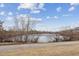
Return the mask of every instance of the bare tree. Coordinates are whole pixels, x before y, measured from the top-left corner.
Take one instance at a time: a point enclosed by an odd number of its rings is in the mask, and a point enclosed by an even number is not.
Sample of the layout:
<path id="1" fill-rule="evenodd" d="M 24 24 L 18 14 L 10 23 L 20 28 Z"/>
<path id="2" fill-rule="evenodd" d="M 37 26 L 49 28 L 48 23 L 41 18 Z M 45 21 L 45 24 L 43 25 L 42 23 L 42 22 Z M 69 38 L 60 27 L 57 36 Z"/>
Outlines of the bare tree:
<path id="1" fill-rule="evenodd" d="M 37 43 L 39 39 L 40 35 L 35 36 L 37 35 L 32 35 L 31 43 Z"/>
<path id="2" fill-rule="evenodd" d="M 4 22 L 0 20 L 0 42 L 2 42 L 4 37 L 3 35 L 4 33 L 3 28 L 3 24 Z"/>
<path id="3" fill-rule="evenodd" d="M 4 22 L 0 20 L 0 31 L 4 30 L 3 29 L 3 24 Z"/>
<path id="4" fill-rule="evenodd" d="M 27 16 L 23 16 L 25 17 L 21 16 L 17 18 L 15 18 L 15 23 L 14 21 L 15 25 L 15 26 L 18 32 L 19 30 L 22 34 L 22 36 L 25 32 L 26 34 L 25 35 L 26 37 L 25 42 L 27 42 L 29 34 L 27 34 L 31 31 L 33 31 L 33 25 L 34 25 L 38 22 L 31 20 L 31 18 L 28 14 Z"/>

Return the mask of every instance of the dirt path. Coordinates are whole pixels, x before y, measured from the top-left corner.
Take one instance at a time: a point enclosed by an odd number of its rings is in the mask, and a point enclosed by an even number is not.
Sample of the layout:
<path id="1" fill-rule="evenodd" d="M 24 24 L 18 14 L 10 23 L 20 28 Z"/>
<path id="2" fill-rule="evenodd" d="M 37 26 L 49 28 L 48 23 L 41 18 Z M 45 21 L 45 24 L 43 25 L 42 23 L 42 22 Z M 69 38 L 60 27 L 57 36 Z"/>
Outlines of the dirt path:
<path id="1" fill-rule="evenodd" d="M 77 44 L 79 44 L 79 41 L 72 41 L 70 42 L 61 42 L 49 43 L 44 43 L 32 44 L 28 44 L 16 45 L 10 45 L 4 46 L 0 46 L 0 51 L 6 51 L 18 49 L 22 48 L 26 49 L 25 48 L 27 49 L 28 48 L 41 48 L 39 47 L 43 48 L 41 47 L 52 46 L 69 46 Z"/>

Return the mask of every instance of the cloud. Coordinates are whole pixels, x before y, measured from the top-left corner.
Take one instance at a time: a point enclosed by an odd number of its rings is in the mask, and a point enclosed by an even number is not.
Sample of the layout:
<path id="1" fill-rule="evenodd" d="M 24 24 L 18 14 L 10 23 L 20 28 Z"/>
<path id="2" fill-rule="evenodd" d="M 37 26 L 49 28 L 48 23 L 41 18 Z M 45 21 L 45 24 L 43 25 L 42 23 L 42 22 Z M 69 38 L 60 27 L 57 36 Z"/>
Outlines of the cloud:
<path id="1" fill-rule="evenodd" d="M 1 2 L 0 7 L 4 7 L 4 4 L 2 3 Z"/>
<path id="2" fill-rule="evenodd" d="M 69 8 L 68 11 L 70 12 L 75 10 L 75 6 L 74 8 L 73 6 Z"/>
<path id="3" fill-rule="evenodd" d="M 57 16 L 55 16 L 51 18 L 57 19 L 60 17 Z"/>
<path id="4" fill-rule="evenodd" d="M 31 13 L 36 13 L 34 14 L 39 13 L 40 13 L 40 10 L 32 10 Z"/>
<path id="5" fill-rule="evenodd" d="M 5 13 L 3 10 L 1 13 L 0 11 L 0 15 L 2 15 L 2 17 Z"/>
<path id="6" fill-rule="evenodd" d="M 79 3 L 70 3 L 71 6 L 78 6 L 79 4 Z"/>
<path id="7" fill-rule="evenodd" d="M 13 17 L 7 16 L 5 19 L 5 24 L 8 25 L 12 25 L 13 23 Z"/>
<path id="8" fill-rule="evenodd" d="M 71 25 L 72 28 L 79 27 L 79 21 L 75 22 L 74 21 Z"/>
<path id="9" fill-rule="evenodd" d="M 39 22 L 37 21 L 42 21 L 42 19 L 40 18 L 31 17 L 31 20 L 34 21 Z"/>
<path id="10" fill-rule="evenodd" d="M 62 8 L 63 7 L 59 7 L 55 10 L 58 12 L 61 12 Z"/>
<path id="11" fill-rule="evenodd" d="M 22 9 L 20 8 L 27 9 L 34 9 L 36 5 L 37 4 L 31 3 L 21 3 L 18 7 L 18 9 Z"/>
<path id="12" fill-rule="evenodd" d="M 61 15 L 64 16 L 71 16 L 67 14 L 63 14 L 65 15 Z"/>
<path id="13" fill-rule="evenodd" d="M 52 17 L 48 16 L 47 15 L 46 19 L 50 19 Z"/>
<path id="14" fill-rule="evenodd" d="M 40 9 L 41 9 L 45 10 L 44 6 L 46 5 L 44 3 L 40 3 L 38 7 Z"/>
<path id="15" fill-rule="evenodd" d="M 27 15 L 25 14 L 19 14 L 21 15 L 17 15 L 17 17 L 27 17 Z"/>
<path id="16" fill-rule="evenodd" d="M 5 19 L 10 20 L 14 19 L 12 18 L 14 17 L 9 17 L 9 16 Z"/>
<path id="17" fill-rule="evenodd" d="M 8 15 L 13 15 L 13 13 L 12 12 L 8 12 Z"/>
<path id="18" fill-rule="evenodd" d="M 50 17 L 52 16 L 47 16 L 46 19 L 58 19 L 60 17 L 56 16 L 54 16 Z"/>
<path id="19" fill-rule="evenodd" d="M 38 21 L 42 21 L 42 19 L 40 18 L 32 17 L 25 14 L 19 14 L 21 15 L 17 15 L 17 18 L 23 17 L 26 22 L 28 17 L 29 17 L 30 21 L 36 21 L 34 22 Z"/>
<path id="20" fill-rule="evenodd" d="M 59 29 L 49 26 L 51 25 L 43 24 L 45 23 L 40 23 L 36 25 L 35 29 L 39 31 L 57 31 Z"/>
<path id="21" fill-rule="evenodd" d="M 43 10 L 45 10 L 44 5 L 46 4 L 41 3 L 37 4 L 39 3 L 22 3 L 18 6 L 18 10 L 23 9 L 28 9 L 32 12 L 30 13 L 39 13 Z"/>
<path id="22" fill-rule="evenodd" d="M 70 8 L 67 10 L 70 11 L 70 12 L 75 10 L 77 5 L 78 7 L 79 5 L 79 3 L 70 3 Z"/>
<path id="23" fill-rule="evenodd" d="M 5 19 L 5 21 L 3 25 L 4 29 L 8 30 L 9 29 L 13 26 L 13 19 L 14 21 L 13 17 L 7 16 Z"/>

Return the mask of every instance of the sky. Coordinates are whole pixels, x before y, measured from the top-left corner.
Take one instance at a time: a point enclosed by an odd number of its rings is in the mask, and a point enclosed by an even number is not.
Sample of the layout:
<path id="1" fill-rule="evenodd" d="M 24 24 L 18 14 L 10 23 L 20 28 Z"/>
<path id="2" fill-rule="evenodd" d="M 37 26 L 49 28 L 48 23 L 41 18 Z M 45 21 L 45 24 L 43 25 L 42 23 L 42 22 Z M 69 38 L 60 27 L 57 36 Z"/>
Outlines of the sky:
<path id="1" fill-rule="evenodd" d="M 45 31 L 56 31 L 61 30 L 66 28 L 70 28 L 71 26 L 71 28 L 79 26 L 79 4 L 75 3 L 77 4 L 73 3 L 1 3 L 0 6 L 0 20 L 5 21 L 3 25 L 4 25 L 4 28 L 8 28 L 7 29 L 12 26 L 13 26 L 14 23 L 13 22 L 15 16 L 20 15 L 18 16 L 23 16 L 23 17 L 28 14 L 32 17 L 31 18 L 36 20 L 37 21 L 41 21 L 39 22 L 34 26 L 36 30 Z"/>

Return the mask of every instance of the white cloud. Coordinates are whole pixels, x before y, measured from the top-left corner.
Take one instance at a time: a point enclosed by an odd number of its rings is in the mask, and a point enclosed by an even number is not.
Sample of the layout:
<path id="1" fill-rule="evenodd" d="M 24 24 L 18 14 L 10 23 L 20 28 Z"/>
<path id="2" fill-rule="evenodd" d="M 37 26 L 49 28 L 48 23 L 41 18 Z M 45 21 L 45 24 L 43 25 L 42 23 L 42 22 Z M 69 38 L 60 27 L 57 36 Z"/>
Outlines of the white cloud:
<path id="1" fill-rule="evenodd" d="M 40 10 L 45 10 L 44 5 L 46 4 L 40 3 L 41 4 L 33 3 L 22 3 L 18 6 L 18 10 L 23 9 L 28 9 L 32 12 L 30 13 L 40 13 L 42 11 Z"/>
<path id="2" fill-rule="evenodd" d="M 27 17 L 27 15 L 25 14 L 22 14 L 18 15 L 18 17 Z"/>
<path id="3" fill-rule="evenodd" d="M 70 12 L 76 9 L 74 8 L 76 7 L 71 6 L 73 7 L 70 7 L 68 11 Z"/>
<path id="4" fill-rule="evenodd" d="M 54 17 L 47 16 L 46 19 L 58 19 L 60 17 L 56 16 L 52 16 Z"/>
<path id="5" fill-rule="evenodd" d="M 40 10 L 32 10 L 31 13 L 40 13 Z"/>
<path id="6" fill-rule="evenodd" d="M 42 3 L 38 3 L 40 4 L 34 3 L 21 3 L 18 7 L 18 9 L 24 8 L 25 9 L 29 9 L 33 10 L 36 9 L 34 10 L 39 9 L 44 9 L 44 5 L 46 4 Z"/>
<path id="7" fill-rule="evenodd" d="M 8 12 L 8 15 L 13 15 L 13 13 L 12 12 Z"/>
<path id="8" fill-rule="evenodd" d="M 71 25 L 72 28 L 79 27 L 79 21 L 75 22 L 74 21 Z"/>
<path id="9" fill-rule="evenodd" d="M 35 29 L 39 31 L 57 31 L 57 29 L 55 29 L 55 28 L 43 23 L 40 23 L 36 25 Z"/>
<path id="10" fill-rule="evenodd" d="M 22 9 L 20 8 L 27 9 L 34 9 L 36 5 L 37 4 L 31 3 L 21 3 L 18 7 L 18 9 Z"/>
<path id="11" fill-rule="evenodd" d="M 52 17 L 55 19 L 56 19 L 60 18 L 57 16 Z"/>
<path id="12" fill-rule="evenodd" d="M 26 22 L 28 20 L 24 18 L 27 18 L 27 15 L 25 14 L 19 14 L 15 17 L 20 20 L 21 20 L 22 17 Z"/>
<path id="13" fill-rule="evenodd" d="M 5 21 L 3 25 L 4 29 L 8 30 L 12 28 L 10 27 L 13 27 L 13 22 L 14 24 L 13 20 L 14 21 L 13 17 L 7 16 L 5 19 Z"/>
<path id="14" fill-rule="evenodd" d="M 0 7 L 4 7 L 4 4 L 2 3 L 1 2 Z"/>
<path id="15" fill-rule="evenodd" d="M 0 11 L 0 15 L 2 15 L 2 17 L 5 13 L 3 10 L 1 13 Z"/>
<path id="16" fill-rule="evenodd" d="M 27 20 L 28 15 L 24 14 L 19 14 L 21 15 L 17 15 L 17 18 L 23 17 L 26 22 Z M 41 18 L 37 18 L 29 16 L 31 22 L 32 21 L 41 21 L 42 19 Z"/>
<path id="17" fill-rule="evenodd" d="M 50 16 L 47 16 L 46 19 L 50 19 Z"/>
<path id="18" fill-rule="evenodd" d="M 58 12 L 61 12 L 62 8 L 63 7 L 59 7 L 55 10 Z"/>
<path id="19" fill-rule="evenodd" d="M 14 17 L 8 17 L 5 19 L 10 20 L 14 19 L 12 18 Z"/>
<path id="20" fill-rule="evenodd" d="M 65 15 L 61 15 L 64 16 L 71 16 L 67 14 L 63 14 Z"/>
<path id="21" fill-rule="evenodd" d="M 42 21 L 42 19 L 40 18 L 35 18 L 31 17 L 31 20 L 34 21 Z"/>
<path id="22" fill-rule="evenodd" d="M 44 6 L 46 5 L 44 3 L 40 3 L 38 7 L 40 9 L 41 9 L 45 10 Z"/>
<path id="23" fill-rule="evenodd" d="M 40 3 L 42 4 L 39 4 L 39 8 L 43 8 L 44 7 L 44 3 Z"/>
<path id="24" fill-rule="evenodd" d="M 76 9 L 76 6 L 79 6 L 79 3 L 70 3 L 70 7 L 71 6 L 68 10 L 68 11 L 72 11 Z"/>
<path id="25" fill-rule="evenodd" d="M 71 6 L 78 6 L 79 4 L 79 3 L 70 3 Z"/>

